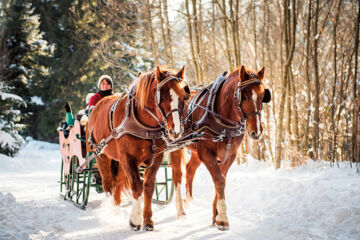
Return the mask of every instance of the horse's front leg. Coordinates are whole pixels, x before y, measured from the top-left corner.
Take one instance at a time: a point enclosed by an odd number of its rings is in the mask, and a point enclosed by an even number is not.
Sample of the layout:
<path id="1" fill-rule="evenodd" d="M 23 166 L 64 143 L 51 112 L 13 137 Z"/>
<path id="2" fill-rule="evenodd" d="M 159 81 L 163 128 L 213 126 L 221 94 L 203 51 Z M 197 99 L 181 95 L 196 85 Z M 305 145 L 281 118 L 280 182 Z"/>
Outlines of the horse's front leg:
<path id="1" fill-rule="evenodd" d="M 155 188 L 155 186 L 156 174 L 162 162 L 163 157 L 163 153 L 154 159 L 154 161 L 153 165 L 149 168 L 145 170 L 143 188 L 144 186 L 144 206 L 143 215 L 144 219 L 143 226 L 145 231 L 153 231 L 154 227 L 154 224 L 152 218 L 152 199 Z"/>
<path id="2" fill-rule="evenodd" d="M 182 165 L 182 161 L 184 161 L 183 157 L 184 159 L 185 150 L 183 149 L 176 151 L 170 153 L 172 169 L 172 176 L 176 194 L 176 201 L 177 215 L 178 217 L 186 215 L 185 211 L 184 210 L 183 203 L 181 195 L 182 169 L 181 170 Z"/>
<path id="3" fill-rule="evenodd" d="M 217 161 L 217 158 L 214 152 L 211 151 L 211 149 L 207 149 L 206 146 L 203 146 L 198 148 L 199 157 L 209 171 L 212 177 L 215 187 L 215 191 L 216 195 L 213 204 L 213 221 L 216 225 L 219 230 L 229 230 L 229 223 L 226 210 L 225 193 L 225 178 L 221 171 Z"/>
<path id="4" fill-rule="evenodd" d="M 126 172 L 129 179 L 129 183 L 131 184 L 131 188 L 133 197 L 134 200 L 129 222 L 130 228 L 135 231 L 136 231 L 140 230 L 142 221 L 142 215 L 141 196 L 143 191 L 143 187 L 138 170 L 138 168 L 136 164 L 136 159 L 133 158 L 129 156 L 125 156 L 127 157 L 124 160 L 124 171 Z"/>

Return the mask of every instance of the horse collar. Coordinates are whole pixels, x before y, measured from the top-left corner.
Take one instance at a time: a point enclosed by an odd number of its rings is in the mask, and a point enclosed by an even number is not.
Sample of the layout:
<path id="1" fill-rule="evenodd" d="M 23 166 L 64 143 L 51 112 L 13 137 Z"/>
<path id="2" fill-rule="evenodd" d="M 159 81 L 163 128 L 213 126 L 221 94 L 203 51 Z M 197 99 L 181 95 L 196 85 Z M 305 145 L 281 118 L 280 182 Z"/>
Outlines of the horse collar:
<path id="1" fill-rule="evenodd" d="M 129 91 L 126 101 L 125 116 L 120 125 L 113 129 L 113 115 L 117 105 L 124 94 L 115 102 L 111 108 L 109 115 L 109 119 L 110 123 L 109 122 L 110 129 L 114 138 L 119 138 L 126 134 L 142 139 L 159 139 L 163 137 L 166 133 L 164 126 L 154 127 L 150 127 L 146 126 L 139 121 L 135 115 L 134 109 L 135 109 L 134 103 L 137 99 Z M 152 112 L 147 109 L 150 113 Z"/>

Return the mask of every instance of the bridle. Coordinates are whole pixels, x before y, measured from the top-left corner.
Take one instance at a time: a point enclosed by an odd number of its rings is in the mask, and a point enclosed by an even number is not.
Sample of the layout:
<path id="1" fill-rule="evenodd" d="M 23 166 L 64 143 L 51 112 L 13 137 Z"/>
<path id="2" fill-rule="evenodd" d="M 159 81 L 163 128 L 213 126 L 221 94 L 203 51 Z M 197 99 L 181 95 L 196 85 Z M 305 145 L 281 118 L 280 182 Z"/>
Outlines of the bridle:
<path id="1" fill-rule="evenodd" d="M 237 102 L 237 108 L 241 113 L 245 119 L 249 119 L 247 118 L 254 115 L 258 115 L 261 116 L 262 106 L 260 110 L 261 111 L 255 111 L 248 114 L 246 114 L 243 110 L 241 106 L 242 100 L 241 92 L 242 90 L 250 85 L 257 84 L 263 84 L 261 80 L 257 78 L 256 78 L 254 74 L 250 72 L 249 74 L 251 75 L 251 79 L 247 80 L 243 82 L 238 82 L 237 87 L 234 93 L 234 98 Z"/>
<path id="2" fill-rule="evenodd" d="M 167 118 L 174 112 L 178 112 L 180 117 L 180 125 L 181 123 L 180 130 L 180 136 L 184 131 L 184 127 L 182 123 L 182 120 L 183 116 L 182 112 L 178 107 L 174 109 L 172 109 L 168 112 L 166 113 L 161 109 L 160 104 L 160 94 L 161 88 L 169 82 L 172 81 L 176 81 L 181 82 L 179 81 L 184 81 L 183 79 L 173 76 L 169 76 L 160 82 L 157 86 L 155 97 L 156 107 L 157 109 L 160 113 L 163 120 L 162 122 L 156 115 L 154 115 L 149 109 L 145 108 L 147 112 L 149 112 L 152 117 L 157 120 L 158 123 L 160 127 L 164 128 L 165 134 L 167 139 L 168 135 L 169 135 L 168 131 L 168 127 Z"/>

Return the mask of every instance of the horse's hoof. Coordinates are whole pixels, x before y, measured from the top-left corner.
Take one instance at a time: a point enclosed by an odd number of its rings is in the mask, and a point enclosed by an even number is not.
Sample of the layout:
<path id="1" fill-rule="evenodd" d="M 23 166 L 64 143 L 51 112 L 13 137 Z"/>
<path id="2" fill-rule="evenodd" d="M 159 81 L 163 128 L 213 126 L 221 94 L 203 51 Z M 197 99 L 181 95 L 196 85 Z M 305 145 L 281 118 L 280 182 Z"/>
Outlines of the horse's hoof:
<path id="1" fill-rule="evenodd" d="M 144 226 L 144 230 L 147 231 L 153 231 L 154 229 L 154 228 L 153 224 L 147 224 Z"/>
<path id="2" fill-rule="evenodd" d="M 189 209 L 190 203 L 191 202 L 193 198 L 188 194 L 187 194 L 183 200 L 183 202 L 185 209 Z"/>
<path id="3" fill-rule="evenodd" d="M 130 221 L 132 220 L 129 221 L 129 225 L 131 229 L 131 230 L 135 231 L 139 231 L 141 227 L 141 225 L 135 225 L 135 224 Z"/>
<path id="4" fill-rule="evenodd" d="M 182 218 L 186 216 L 186 214 L 184 210 L 180 210 L 182 211 L 178 211 L 177 216 L 178 218 Z"/>
<path id="5" fill-rule="evenodd" d="M 222 231 L 228 231 L 229 229 L 229 224 L 224 222 L 218 222 L 217 220 L 216 224 L 217 228 Z"/>

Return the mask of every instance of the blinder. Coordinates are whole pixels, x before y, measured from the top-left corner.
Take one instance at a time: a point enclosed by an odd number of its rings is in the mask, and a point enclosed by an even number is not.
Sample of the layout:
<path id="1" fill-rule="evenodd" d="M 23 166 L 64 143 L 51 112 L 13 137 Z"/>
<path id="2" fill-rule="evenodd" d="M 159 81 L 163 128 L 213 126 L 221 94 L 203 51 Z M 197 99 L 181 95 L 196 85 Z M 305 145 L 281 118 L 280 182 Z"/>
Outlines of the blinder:
<path id="1" fill-rule="evenodd" d="M 251 72 L 252 79 L 247 80 L 243 82 L 242 83 L 238 82 L 237 87 L 234 93 L 234 100 L 235 98 L 238 102 L 237 105 L 239 110 L 241 111 L 243 115 L 246 119 L 251 116 L 256 115 L 261 115 L 261 112 L 253 112 L 249 114 L 245 114 L 241 107 L 242 97 L 241 91 L 246 87 L 253 84 L 263 84 L 261 80 L 257 79 Z M 262 101 L 263 103 L 267 103 L 270 102 L 271 98 L 271 94 L 269 90 L 270 89 L 265 89 L 264 93 L 264 97 Z"/>
<path id="2" fill-rule="evenodd" d="M 265 103 L 269 103 L 271 99 L 271 94 L 269 89 L 265 89 L 264 97 L 262 102 Z"/>

